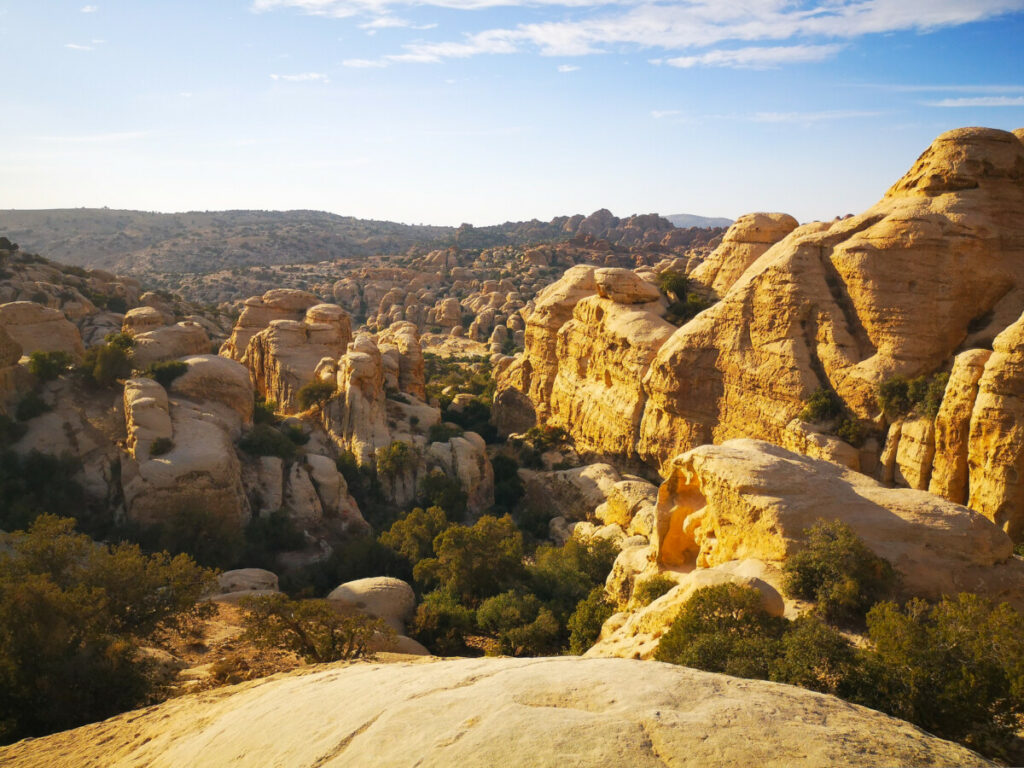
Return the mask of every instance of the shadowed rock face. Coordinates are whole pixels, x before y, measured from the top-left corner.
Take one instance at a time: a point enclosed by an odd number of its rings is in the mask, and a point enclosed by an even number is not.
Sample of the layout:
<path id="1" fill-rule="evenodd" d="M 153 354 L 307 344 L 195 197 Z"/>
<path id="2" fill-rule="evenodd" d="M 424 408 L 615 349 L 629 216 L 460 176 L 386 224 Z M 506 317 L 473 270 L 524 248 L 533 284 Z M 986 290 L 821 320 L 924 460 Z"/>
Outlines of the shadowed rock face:
<path id="1" fill-rule="evenodd" d="M 810 691 L 762 681 L 742 680 L 661 663 L 616 659 L 543 658 L 458 660 L 413 664 L 330 666 L 313 673 L 296 673 L 205 694 L 178 698 L 142 713 L 131 713 L 97 724 L 0 749 L 0 761 L 12 768 L 34 765 L 121 766 L 268 766 L 451 766 L 489 768 L 502 765 L 659 768 L 666 765 L 713 765 L 717 766 L 986 765 L 987 761 L 966 749 L 931 736 L 905 722 Z"/>

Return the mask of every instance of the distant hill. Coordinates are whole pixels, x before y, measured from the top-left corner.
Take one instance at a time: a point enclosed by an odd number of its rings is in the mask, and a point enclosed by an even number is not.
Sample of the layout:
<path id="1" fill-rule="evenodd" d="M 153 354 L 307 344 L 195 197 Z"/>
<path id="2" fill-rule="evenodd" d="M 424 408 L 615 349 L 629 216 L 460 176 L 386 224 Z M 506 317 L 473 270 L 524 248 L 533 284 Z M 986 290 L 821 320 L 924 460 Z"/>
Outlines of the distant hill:
<path id="1" fill-rule="evenodd" d="M 583 235 L 607 240 L 615 246 L 631 247 L 661 242 L 676 227 L 656 214 L 634 215 L 620 220 L 604 208 L 589 215 L 562 216 L 547 222 L 536 220 L 479 227 L 464 224 L 457 228 L 361 219 L 316 211 L 238 211 L 165 213 L 85 208 L 41 210 L 0 210 L 0 235 L 5 235 L 27 252 L 44 253 L 61 263 L 134 275 L 161 273 L 206 273 L 238 267 L 283 265 L 369 257 L 381 254 L 404 254 L 414 247 L 428 250 L 450 246 L 468 249 L 562 241 Z M 715 230 L 693 231 L 676 235 L 674 246 L 698 245 L 719 233 Z"/>
<path id="2" fill-rule="evenodd" d="M 729 227 L 734 221 L 730 219 L 721 217 L 707 217 L 689 214 L 672 214 L 664 217 L 675 226 L 681 228 L 698 227 L 698 228 L 721 227 Z"/>

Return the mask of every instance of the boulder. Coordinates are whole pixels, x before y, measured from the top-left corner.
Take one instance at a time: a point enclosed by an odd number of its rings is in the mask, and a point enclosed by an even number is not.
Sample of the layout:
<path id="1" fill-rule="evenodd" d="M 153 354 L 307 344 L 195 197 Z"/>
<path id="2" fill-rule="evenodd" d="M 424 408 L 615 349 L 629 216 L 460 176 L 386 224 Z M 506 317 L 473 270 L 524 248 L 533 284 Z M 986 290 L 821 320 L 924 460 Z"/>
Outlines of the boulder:
<path id="1" fill-rule="evenodd" d="M 723 237 L 720 245 L 688 276 L 694 287 L 703 287 L 715 297 L 724 295 L 749 267 L 772 246 L 783 239 L 798 227 L 798 222 L 791 216 L 781 213 L 751 213 L 739 217 L 729 228 Z"/>
<path id="2" fill-rule="evenodd" d="M 619 304 L 641 304 L 658 301 L 662 297 L 657 286 L 644 280 L 631 270 L 619 268 L 604 268 L 595 270 L 594 277 L 597 288 L 598 295 Z"/>
<path id="3" fill-rule="evenodd" d="M 252 297 L 246 300 L 242 311 L 229 338 L 221 348 L 220 353 L 239 362 L 243 362 L 252 337 L 278 319 L 303 320 L 308 309 L 320 304 L 320 299 L 308 292 L 290 289 L 273 289 L 258 297 Z"/>
<path id="4" fill-rule="evenodd" d="M 405 634 L 405 622 L 412 618 L 416 601 L 412 588 L 404 581 L 389 577 L 371 577 L 344 583 L 336 588 L 327 596 L 327 600 L 340 605 L 357 608 L 374 617 L 382 619 L 399 635 Z"/>
<path id="5" fill-rule="evenodd" d="M 218 590 L 222 594 L 257 591 L 275 592 L 279 591 L 279 583 L 277 575 L 267 570 L 256 568 L 242 568 L 223 572 L 217 577 Z"/>
<path id="6" fill-rule="evenodd" d="M 66 318 L 61 311 L 48 308 L 30 301 L 16 301 L 0 305 L 0 327 L 21 349 L 23 355 L 30 355 L 35 352 L 47 352 L 64 351 L 79 360 L 84 353 L 84 348 L 78 328 Z"/>
<path id="7" fill-rule="evenodd" d="M 192 322 L 182 322 L 176 324 L 157 328 L 144 332 L 134 334 L 135 344 L 132 351 L 133 356 L 132 361 L 134 368 L 143 369 L 156 362 L 173 360 L 189 355 L 201 355 L 210 353 L 211 342 L 206 332 L 200 324 Z"/>

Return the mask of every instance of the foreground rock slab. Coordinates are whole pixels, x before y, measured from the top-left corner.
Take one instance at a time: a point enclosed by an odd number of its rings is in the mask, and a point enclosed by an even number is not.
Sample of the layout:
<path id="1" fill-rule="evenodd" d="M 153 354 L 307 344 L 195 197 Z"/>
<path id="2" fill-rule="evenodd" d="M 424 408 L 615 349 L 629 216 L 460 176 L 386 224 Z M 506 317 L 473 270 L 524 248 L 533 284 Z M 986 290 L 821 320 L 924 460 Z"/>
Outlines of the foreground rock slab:
<path id="1" fill-rule="evenodd" d="M 445 766 L 516 766 L 601 767 L 725 766 L 992 765 L 978 755 L 883 714 L 827 696 L 784 685 L 728 677 L 655 662 L 578 658 L 491 659 L 412 664 L 334 665 L 186 697 L 86 727 L 0 749 L 0 763 L 11 768 L 34 766 L 149 766 L 217 766 Z"/>

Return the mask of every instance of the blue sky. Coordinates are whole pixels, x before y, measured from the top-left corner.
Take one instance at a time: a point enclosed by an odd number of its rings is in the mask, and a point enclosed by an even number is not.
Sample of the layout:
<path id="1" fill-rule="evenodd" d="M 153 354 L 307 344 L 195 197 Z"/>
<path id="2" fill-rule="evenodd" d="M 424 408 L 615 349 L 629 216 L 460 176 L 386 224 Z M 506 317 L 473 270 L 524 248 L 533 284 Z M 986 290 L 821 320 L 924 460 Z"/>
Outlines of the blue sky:
<path id="1" fill-rule="evenodd" d="M 1024 0 L 693 0 L 662 2 L 579 0 L 199 0 L 0 0 L 0 83 L 6 118 L 0 122 L 0 208 L 104 206 L 166 211 L 240 208 L 325 210 L 363 217 L 441 224 L 485 224 L 609 208 L 619 216 L 653 211 L 734 217 L 752 210 L 782 210 L 804 221 L 860 211 L 875 202 L 940 132 L 967 124 L 1013 129 L 1024 125 Z"/>

